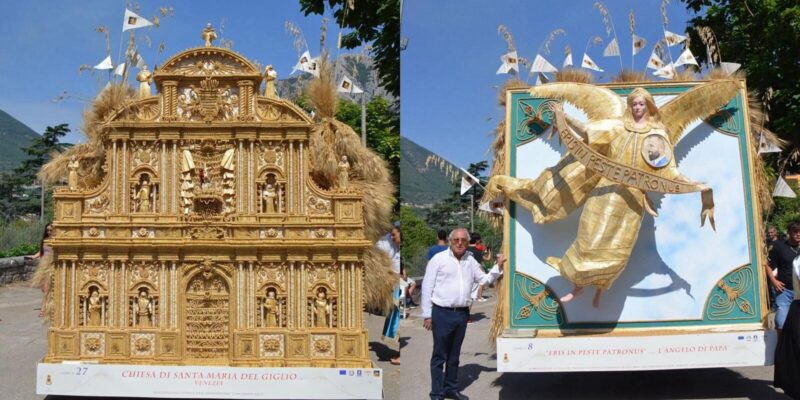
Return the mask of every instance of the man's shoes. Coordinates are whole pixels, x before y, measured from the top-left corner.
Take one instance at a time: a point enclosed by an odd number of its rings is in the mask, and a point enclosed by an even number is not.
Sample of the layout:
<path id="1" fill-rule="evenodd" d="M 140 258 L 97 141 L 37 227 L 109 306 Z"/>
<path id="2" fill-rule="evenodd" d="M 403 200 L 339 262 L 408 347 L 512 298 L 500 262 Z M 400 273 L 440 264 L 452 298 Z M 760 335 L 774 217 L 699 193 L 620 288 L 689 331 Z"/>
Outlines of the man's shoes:
<path id="1" fill-rule="evenodd" d="M 446 399 L 465 400 L 469 400 L 469 397 L 459 392 L 453 392 L 451 393 L 445 394 L 444 398 Z"/>
<path id="2" fill-rule="evenodd" d="M 482 297 L 480 298 L 478 298 L 477 301 L 480 302 L 486 302 L 487 300 L 486 298 Z"/>

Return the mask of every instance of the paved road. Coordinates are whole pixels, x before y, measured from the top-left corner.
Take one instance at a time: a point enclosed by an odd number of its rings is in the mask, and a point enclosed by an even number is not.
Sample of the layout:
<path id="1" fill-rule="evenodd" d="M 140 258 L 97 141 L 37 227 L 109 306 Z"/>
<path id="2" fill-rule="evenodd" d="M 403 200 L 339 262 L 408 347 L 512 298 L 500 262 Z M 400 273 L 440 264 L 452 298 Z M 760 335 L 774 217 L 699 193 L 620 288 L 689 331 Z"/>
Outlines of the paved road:
<path id="1" fill-rule="evenodd" d="M 46 327 L 37 316 L 41 300 L 41 295 L 38 289 L 26 287 L 23 283 L 0 287 L 0 399 L 9 400 L 25 400 L 46 398 L 35 394 L 35 378 L 36 364 L 46 353 Z M 398 344 L 381 342 L 381 334 L 384 318 L 380 316 L 365 314 L 365 321 L 370 333 L 370 351 L 373 362 L 384 371 L 384 391 L 386 399 L 399 399 L 399 384 L 400 368 L 389 363 L 389 359 L 397 354 Z M 76 400 L 78 397 L 48 396 L 46 400 Z"/>
<path id="2" fill-rule="evenodd" d="M 728 369 L 702 369 L 667 371 L 541 373 L 496 373 L 496 357 L 487 336 L 495 304 L 492 297 L 490 301 L 473 306 L 473 319 L 477 321 L 469 326 L 462 349 L 459 384 L 464 394 L 475 400 L 496 399 L 506 400 L 551 399 L 754 399 L 760 400 L 789 399 L 771 386 L 773 373 L 773 367 L 755 367 Z M 416 400 L 428 398 L 430 387 L 429 363 L 432 346 L 431 334 L 423 329 L 418 314 L 419 310 L 413 310 L 411 318 L 401 321 L 402 365 L 401 399 Z M 484 293 L 493 296 L 493 292 L 488 291 Z"/>

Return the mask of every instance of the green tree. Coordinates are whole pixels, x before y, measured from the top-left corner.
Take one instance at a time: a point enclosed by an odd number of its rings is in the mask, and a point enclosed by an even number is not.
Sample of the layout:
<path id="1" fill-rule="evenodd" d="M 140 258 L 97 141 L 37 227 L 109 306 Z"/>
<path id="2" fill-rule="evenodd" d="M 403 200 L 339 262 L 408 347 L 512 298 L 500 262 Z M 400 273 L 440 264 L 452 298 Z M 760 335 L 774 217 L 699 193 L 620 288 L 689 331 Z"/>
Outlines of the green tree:
<path id="1" fill-rule="evenodd" d="M 399 172 L 400 150 L 399 123 L 399 113 L 396 106 L 381 97 L 376 97 L 366 105 L 367 146 L 376 152 L 388 163 L 393 181 L 399 185 L 400 174 Z M 358 133 L 361 129 L 361 106 L 353 102 L 340 99 L 337 109 L 336 119 L 349 125 Z"/>
<path id="2" fill-rule="evenodd" d="M 430 246 L 436 243 L 437 239 L 435 230 L 426 224 L 424 220 L 416 216 L 410 208 L 401 206 L 400 209 L 400 219 L 402 234 L 402 261 L 410 276 L 418 276 L 424 274 L 424 269 L 427 262 L 427 251 Z"/>
<path id="3" fill-rule="evenodd" d="M 800 67 L 800 3 L 796 0 L 683 0 L 687 7 L 698 14 L 690 22 L 694 29 L 689 30 L 691 37 L 691 49 L 700 61 L 709 61 L 705 46 L 700 40 L 696 29 L 709 26 L 714 32 L 723 61 L 740 63 L 747 76 L 747 88 L 762 94 L 772 87 L 773 95 L 770 105 L 770 119 L 766 126 L 782 138 L 791 142 L 793 150 L 800 142 Z"/>
<path id="4" fill-rule="evenodd" d="M 23 149 L 28 156 L 18 167 L 14 169 L 13 174 L 3 174 L 0 178 L 0 215 L 6 222 L 19 216 L 30 214 L 41 214 L 41 199 L 42 193 L 41 186 L 37 185 L 36 175 L 42 166 L 51 159 L 51 154 L 55 151 L 61 152 L 66 148 L 65 144 L 60 143 L 60 139 L 70 132 L 67 124 L 61 124 L 54 126 L 48 126 L 42 136 L 33 140 L 29 146 Z M 44 194 L 46 202 L 45 211 L 52 208 L 52 192 L 49 188 Z"/>
<path id="5" fill-rule="evenodd" d="M 368 44 L 372 46 L 371 55 L 376 63 L 381 86 L 394 96 L 399 97 L 400 91 L 400 0 L 299 0 L 301 8 L 305 15 L 314 14 L 323 15 L 327 4 L 333 11 L 334 20 L 342 28 L 353 29 L 353 32 L 342 35 L 342 46 L 349 49 Z"/>

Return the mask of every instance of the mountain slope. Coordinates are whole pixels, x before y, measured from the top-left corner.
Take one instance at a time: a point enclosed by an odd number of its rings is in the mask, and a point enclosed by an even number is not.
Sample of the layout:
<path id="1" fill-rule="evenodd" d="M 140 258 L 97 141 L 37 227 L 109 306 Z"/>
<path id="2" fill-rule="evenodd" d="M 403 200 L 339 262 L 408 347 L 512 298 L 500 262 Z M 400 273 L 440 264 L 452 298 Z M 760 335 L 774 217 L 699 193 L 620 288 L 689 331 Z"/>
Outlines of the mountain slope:
<path id="1" fill-rule="evenodd" d="M 0 172 L 14 170 L 27 156 L 21 148 L 29 146 L 32 140 L 40 136 L 33 130 L 4 111 L 0 110 Z"/>
<path id="2" fill-rule="evenodd" d="M 429 155 L 435 154 L 405 137 L 401 136 L 400 146 L 401 150 L 400 172 L 401 176 L 400 191 L 400 197 L 404 203 L 421 206 L 434 204 L 448 197 L 455 189 L 453 184 L 447 176 L 439 168 L 432 165 L 429 168 L 425 166 L 425 162 Z"/>

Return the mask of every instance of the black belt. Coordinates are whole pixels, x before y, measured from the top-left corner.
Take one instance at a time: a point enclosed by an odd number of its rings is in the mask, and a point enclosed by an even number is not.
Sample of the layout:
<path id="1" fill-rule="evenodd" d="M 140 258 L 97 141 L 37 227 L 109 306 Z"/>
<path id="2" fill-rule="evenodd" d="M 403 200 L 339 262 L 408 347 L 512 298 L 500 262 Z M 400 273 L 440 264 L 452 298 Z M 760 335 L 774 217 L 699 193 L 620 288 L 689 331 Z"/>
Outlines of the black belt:
<path id="1" fill-rule="evenodd" d="M 434 303 L 432 303 L 433 307 L 445 310 L 452 311 L 467 312 L 469 311 L 469 307 L 443 307 L 438 305 Z"/>

